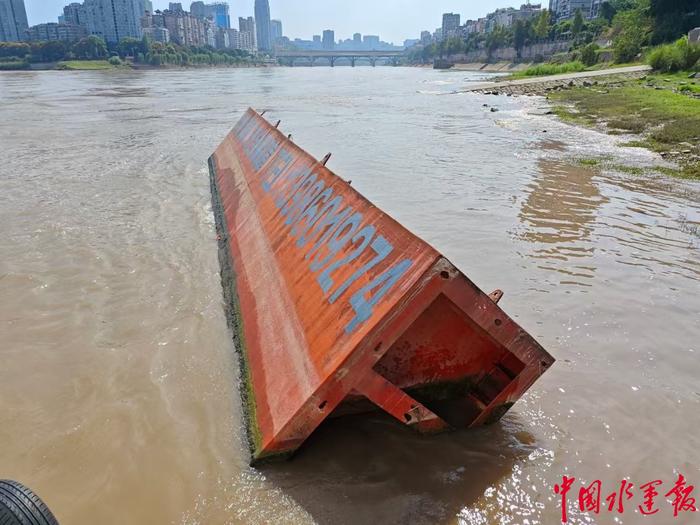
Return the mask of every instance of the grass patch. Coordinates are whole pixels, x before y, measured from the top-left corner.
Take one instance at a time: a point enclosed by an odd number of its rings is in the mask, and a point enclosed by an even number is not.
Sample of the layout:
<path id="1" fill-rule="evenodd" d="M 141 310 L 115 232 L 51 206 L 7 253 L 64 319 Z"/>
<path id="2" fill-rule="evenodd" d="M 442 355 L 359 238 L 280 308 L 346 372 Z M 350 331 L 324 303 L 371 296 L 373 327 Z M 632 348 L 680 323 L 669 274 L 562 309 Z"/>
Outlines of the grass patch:
<path id="1" fill-rule="evenodd" d="M 596 167 L 600 165 L 601 164 L 601 160 L 600 159 L 590 158 L 582 158 L 577 161 L 579 165 L 589 167 Z"/>
<path id="2" fill-rule="evenodd" d="M 677 151 L 681 153 L 668 158 L 680 163 L 679 168 L 643 168 L 612 164 L 611 169 L 638 176 L 647 172 L 658 172 L 671 176 L 685 179 L 700 180 L 700 163 L 687 153 L 700 154 L 700 104 L 697 99 L 677 91 L 676 87 L 682 82 L 692 86 L 685 73 L 664 75 L 650 75 L 646 81 L 629 81 L 618 87 L 604 91 L 588 88 L 578 88 L 550 93 L 549 99 L 560 104 L 552 110 L 563 120 L 571 123 L 588 125 L 602 123 L 607 125 L 609 133 L 629 132 L 641 135 L 639 139 L 622 144 L 628 147 L 643 147 L 660 153 Z M 649 82 L 664 86 L 659 90 L 645 86 Z"/>
<path id="3" fill-rule="evenodd" d="M 650 143 L 648 141 L 642 140 L 631 140 L 633 141 L 624 142 L 619 144 L 620 147 L 639 148 L 644 148 L 651 149 Z"/>
<path id="4" fill-rule="evenodd" d="M 614 170 L 633 175 L 642 175 L 648 170 L 645 168 L 633 166 L 630 166 L 619 164 L 614 164 L 609 167 Z"/>
<path id="5" fill-rule="evenodd" d="M 546 76 L 564 74 L 584 71 L 586 67 L 581 61 L 574 61 L 561 64 L 556 64 L 548 63 L 535 65 L 523 71 L 519 72 L 513 74 L 512 78 L 524 78 L 542 76 Z"/>
<path id="6" fill-rule="evenodd" d="M 679 87 L 679 92 L 683 93 L 687 93 L 700 94 L 700 85 L 692 84 L 684 84 Z"/>
<path id="7" fill-rule="evenodd" d="M 561 106 L 556 106 L 552 108 L 553 113 L 559 117 L 562 120 L 570 123 L 582 125 L 589 127 L 595 125 L 597 119 L 573 109 L 571 107 Z"/>
<path id="8" fill-rule="evenodd" d="M 585 121 L 604 122 L 612 130 L 622 130 L 638 134 L 646 133 L 649 140 L 636 142 L 635 146 L 647 147 L 659 151 L 668 151 L 670 147 L 683 143 L 698 144 L 700 140 L 700 103 L 694 98 L 675 92 L 671 89 L 655 90 L 635 82 L 630 82 L 619 88 L 610 89 L 606 92 L 585 88 L 576 88 L 569 90 L 550 93 L 550 99 L 556 102 L 574 104 L 577 113 L 565 107 L 555 107 L 555 113 L 568 121 Z"/>
<path id="9" fill-rule="evenodd" d="M 70 61 L 58 62 L 57 68 L 61 70 L 102 70 L 113 69 L 117 67 L 106 60 L 74 60 Z"/>
<path id="10" fill-rule="evenodd" d="M 620 130 L 626 132 L 638 134 L 644 132 L 647 126 L 646 122 L 643 117 L 631 115 L 612 119 L 607 121 L 608 128 L 612 130 Z"/>
<path id="11" fill-rule="evenodd" d="M 599 169 L 605 169 L 619 172 L 631 175 L 638 176 L 655 173 L 659 173 L 671 177 L 689 180 L 700 180 L 700 163 L 687 163 L 677 167 L 657 166 L 649 167 L 629 166 L 624 164 L 614 163 L 612 157 L 600 157 L 598 158 L 581 158 L 576 160 L 576 164 L 585 167 Z"/>

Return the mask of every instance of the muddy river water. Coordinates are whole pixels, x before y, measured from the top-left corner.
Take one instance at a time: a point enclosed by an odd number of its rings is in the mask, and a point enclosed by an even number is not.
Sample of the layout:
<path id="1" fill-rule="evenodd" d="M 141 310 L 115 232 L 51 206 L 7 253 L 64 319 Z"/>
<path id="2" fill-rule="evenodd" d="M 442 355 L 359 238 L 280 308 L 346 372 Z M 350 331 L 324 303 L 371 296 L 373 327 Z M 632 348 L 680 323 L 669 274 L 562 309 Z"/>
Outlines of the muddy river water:
<path id="1" fill-rule="evenodd" d="M 700 184 L 661 177 L 591 170 L 573 159 L 604 154 L 632 163 L 647 164 L 652 156 L 641 150 L 616 148 L 614 138 L 564 125 L 541 113 L 542 100 L 449 93 L 484 76 L 470 73 L 397 68 L 318 68 L 168 72 L 25 72 L 0 74 L 0 477 L 20 480 L 37 490 L 64 524 L 382 523 L 555 524 L 562 516 L 554 486 L 565 475 L 577 478 L 570 494 L 569 518 L 575 523 L 695 523 L 699 514 L 673 516 L 672 506 L 660 496 L 657 515 L 643 520 L 636 499 L 625 502 L 624 512 L 580 513 L 577 487 L 601 479 L 605 495 L 618 490 L 624 478 L 637 486 L 658 478 L 665 494 L 681 472 L 691 484 L 700 486 Z M 224 316 L 206 160 L 248 105 L 263 109 L 316 158 L 333 151 L 329 166 L 390 214 L 441 251 L 486 291 L 504 289 L 503 307 L 559 360 L 499 424 L 482 429 L 424 438 L 380 415 L 339 419 L 323 424 L 292 462 L 250 469 L 238 393 L 238 364 Z"/>

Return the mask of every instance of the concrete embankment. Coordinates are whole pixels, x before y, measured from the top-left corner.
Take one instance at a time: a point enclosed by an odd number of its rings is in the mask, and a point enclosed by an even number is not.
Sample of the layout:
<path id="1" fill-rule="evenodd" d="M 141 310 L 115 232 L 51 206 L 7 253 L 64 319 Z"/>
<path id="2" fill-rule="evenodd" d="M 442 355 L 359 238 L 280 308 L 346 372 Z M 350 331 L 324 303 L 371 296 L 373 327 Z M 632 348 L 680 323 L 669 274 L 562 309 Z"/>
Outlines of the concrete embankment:
<path id="1" fill-rule="evenodd" d="M 464 92 L 473 92 L 490 94 L 523 95 L 541 95 L 551 91 L 578 86 L 590 86 L 605 83 L 615 82 L 639 78 L 647 74 L 652 69 L 646 65 L 634 66 L 594 71 L 588 71 L 558 75 L 503 81 L 477 83 L 459 91 Z"/>
<path id="2" fill-rule="evenodd" d="M 460 63 L 454 64 L 451 68 L 452 70 L 469 71 L 497 72 L 508 73 L 513 73 L 525 70 L 533 64 L 527 63 L 515 63 L 509 62 L 487 63 Z"/>

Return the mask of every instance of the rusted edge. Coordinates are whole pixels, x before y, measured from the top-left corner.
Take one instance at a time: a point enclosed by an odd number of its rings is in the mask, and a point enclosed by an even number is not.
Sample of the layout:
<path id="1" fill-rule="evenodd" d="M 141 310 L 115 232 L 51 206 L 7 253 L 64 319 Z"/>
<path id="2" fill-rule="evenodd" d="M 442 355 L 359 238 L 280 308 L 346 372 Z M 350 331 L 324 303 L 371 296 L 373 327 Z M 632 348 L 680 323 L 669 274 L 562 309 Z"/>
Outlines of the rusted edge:
<path id="1" fill-rule="evenodd" d="M 238 356 L 240 375 L 239 389 L 242 407 L 246 425 L 246 437 L 251 458 L 251 464 L 259 464 L 262 460 L 281 459 L 289 455 L 288 453 L 256 458 L 259 453 L 261 438 L 257 423 L 255 397 L 252 390 L 252 384 L 243 329 L 243 325 L 230 246 L 228 230 L 220 195 L 216 181 L 216 168 L 213 155 L 208 160 L 212 201 L 212 209 L 215 221 L 217 239 L 221 281 L 224 303 L 224 310 L 228 326 L 230 330 L 235 350 Z"/>

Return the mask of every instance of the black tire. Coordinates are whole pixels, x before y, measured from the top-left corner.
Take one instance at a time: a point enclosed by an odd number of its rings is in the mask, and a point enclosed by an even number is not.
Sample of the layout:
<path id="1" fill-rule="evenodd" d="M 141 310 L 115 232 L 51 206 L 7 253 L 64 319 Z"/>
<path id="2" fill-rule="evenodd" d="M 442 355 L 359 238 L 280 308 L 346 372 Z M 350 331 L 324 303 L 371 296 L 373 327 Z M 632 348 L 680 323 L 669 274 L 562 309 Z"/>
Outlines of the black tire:
<path id="1" fill-rule="evenodd" d="M 31 490 L 18 482 L 7 480 L 0 480 L 0 525 L 59 525 L 57 520 L 49 509 L 39 497 Z"/>

